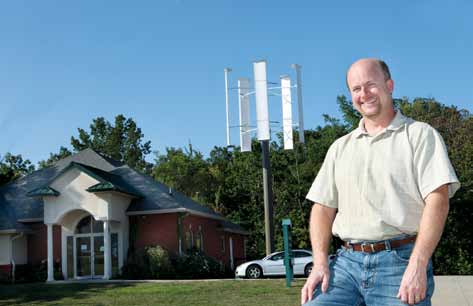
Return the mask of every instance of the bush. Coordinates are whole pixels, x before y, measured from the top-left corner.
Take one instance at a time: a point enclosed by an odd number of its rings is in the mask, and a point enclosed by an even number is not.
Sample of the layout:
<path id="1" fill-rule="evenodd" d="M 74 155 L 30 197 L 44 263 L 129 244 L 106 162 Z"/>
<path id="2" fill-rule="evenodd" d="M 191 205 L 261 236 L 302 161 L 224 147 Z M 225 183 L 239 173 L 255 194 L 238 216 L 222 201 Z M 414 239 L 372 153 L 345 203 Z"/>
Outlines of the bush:
<path id="1" fill-rule="evenodd" d="M 38 264 L 21 264 L 15 266 L 15 277 L 13 281 L 11 273 L 4 273 L 6 272 L 0 274 L 0 283 L 10 283 L 14 281 L 16 283 L 44 282 L 47 280 L 47 260 L 43 260 Z M 63 280 L 64 278 L 62 273 L 61 262 L 58 260 L 54 262 L 54 280 Z"/>
<path id="2" fill-rule="evenodd" d="M 165 249 L 160 246 L 156 246 L 152 247 L 147 247 L 145 251 L 149 264 L 149 271 L 152 278 L 166 278 L 170 277 L 173 273 L 173 268 L 169 257 L 169 253 Z"/>
<path id="3" fill-rule="evenodd" d="M 129 279 L 145 279 L 150 278 L 149 273 L 147 273 L 147 266 L 145 260 L 144 249 L 139 249 L 133 251 L 129 253 L 128 257 L 122 269 L 122 277 Z"/>
<path id="4" fill-rule="evenodd" d="M 198 278 L 217 278 L 225 276 L 225 271 L 224 266 L 211 257 L 208 256 L 203 253 L 194 250 L 188 254 L 183 255 L 176 258 L 174 263 L 176 272 L 176 277 L 181 278 L 187 279 Z"/>
<path id="5" fill-rule="evenodd" d="M 122 269 L 123 278 L 134 279 L 143 279 L 166 278 L 172 277 L 174 270 L 171 264 L 168 251 L 158 245 L 156 246 L 148 247 L 131 252 L 125 264 Z"/>
<path id="6" fill-rule="evenodd" d="M 122 277 L 129 279 L 146 279 L 169 278 L 194 279 L 199 278 L 220 278 L 226 276 L 225 266 L 214 259 L 197 250 L 193 250 L 187 254 L 170 258 L 168 251 L 162 247 L 157 245 L 157 246 L 143 248 L 130 253 L 126 262 L 122 269 Z M 229 275 L 234 275 L 231 271 Z"/>

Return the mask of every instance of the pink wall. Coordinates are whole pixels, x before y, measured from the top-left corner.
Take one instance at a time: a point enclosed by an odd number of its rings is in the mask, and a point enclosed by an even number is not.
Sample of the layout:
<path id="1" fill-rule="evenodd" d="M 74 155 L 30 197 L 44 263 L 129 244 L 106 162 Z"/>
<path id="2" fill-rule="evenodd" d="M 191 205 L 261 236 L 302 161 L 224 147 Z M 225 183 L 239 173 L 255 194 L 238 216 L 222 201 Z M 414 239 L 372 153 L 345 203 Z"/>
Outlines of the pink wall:
<path id="1" fill-rule="evenodd" d="M 42 260 L 47 260 L 47 226 L 42 223 L 37 223 L 30 226 L 32 227 L 33 233 L 28 235 L 27 242 L 27 249 L 28 263 L 33 265 L 40 264 Z M 53 225 L 53 257 L 56 262 L 61 261 L 61 227 L 58 225 Z"/>
<path id="2" fill-rule="evenodd" d="M 219 225 L 221 223 L 217 220 L 191 215 L 186 215 L 182 221 L 183 238 L 184 240 L 186 231 L 191 231 L 194 236 L 194 241 L 200 227 L 202 232 L 203 240 L 203 249 L 204 253 L 222 262 L 230 268 L 229 238 L 233 237 L 233 243 L 235 266 L 245 260 L 244 255 L 244 236 L 242 235 L 224 232 Z M 178 213 L 173 214 L 162 214 L 134 216 L 130 216 L 130 224 L 136 224 L 137 232 L 135 246 L 137 248 L 142 248 L 146 246 L 159 245 L 165 248 L 170 252 L 174 254 L 178 254 Z M 225 249 L 222 251 L 222 236 L 225 240 Z"/>

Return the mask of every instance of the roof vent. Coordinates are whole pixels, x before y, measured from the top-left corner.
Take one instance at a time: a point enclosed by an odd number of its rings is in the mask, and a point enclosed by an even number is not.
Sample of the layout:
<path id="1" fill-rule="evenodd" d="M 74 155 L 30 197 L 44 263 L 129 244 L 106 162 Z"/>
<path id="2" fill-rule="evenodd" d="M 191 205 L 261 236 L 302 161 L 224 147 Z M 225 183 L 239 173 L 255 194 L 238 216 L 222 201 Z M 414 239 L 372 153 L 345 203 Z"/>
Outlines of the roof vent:
<path id="1" fill-rule="evenodd" d="M 169 187 L 169 192 L 168 190 L 169 195 L 171 195 L 172 197 L 173 193 L 172 189 L 173 188 Z"/>

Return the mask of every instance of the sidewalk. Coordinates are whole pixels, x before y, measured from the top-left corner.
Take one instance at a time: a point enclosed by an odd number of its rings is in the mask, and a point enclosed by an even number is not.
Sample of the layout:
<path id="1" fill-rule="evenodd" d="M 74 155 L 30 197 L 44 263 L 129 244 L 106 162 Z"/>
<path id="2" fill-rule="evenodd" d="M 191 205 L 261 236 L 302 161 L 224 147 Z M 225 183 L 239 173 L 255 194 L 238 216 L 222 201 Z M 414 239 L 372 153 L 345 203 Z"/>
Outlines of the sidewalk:
<path id="1" fill-rule="evenodd" d="M 433 306 L 473 306 L 473 276 L 435 276 L 435 283 L 436 287 L 434 293 L 432 301 Z"/>

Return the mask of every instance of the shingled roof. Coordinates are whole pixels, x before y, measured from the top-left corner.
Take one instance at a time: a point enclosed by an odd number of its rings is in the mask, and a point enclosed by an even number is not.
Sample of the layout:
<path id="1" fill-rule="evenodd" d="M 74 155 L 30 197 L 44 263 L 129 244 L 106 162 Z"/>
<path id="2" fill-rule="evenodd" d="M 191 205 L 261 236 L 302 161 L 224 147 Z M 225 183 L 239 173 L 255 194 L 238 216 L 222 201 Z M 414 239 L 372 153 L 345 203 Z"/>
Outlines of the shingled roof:
<path id="1" fill-rule="evenodd" d="M 0 187 L 0 232 L 12 231 L 23 231 L 28 230 L 28 222 L 43 220 L 43 200 L 37 196 L 48 195 L 58 196 L 58 192 L 50 187 L 52 181 L 70 168 L 75 167 L 97 179 L 99 183 L 87 189 L 91 192 L 114 191 L 128 194 L 134 197 L 127 211 L 129 215 L 175 212 L 186 212 L 211 218 L 221 220 L 223 228 L 230 228 L 229 223 L 233 229 L 246 233 L 244 229 L 239 226 L 228 221 L 221 215 L 174 190 L 170 193 L 170 188 L 148 176 L 140 173 L 124 164 L 109 158 L 91 149 L 86 149 L 59 161 L 50 167 L 39 170 Z"/>

